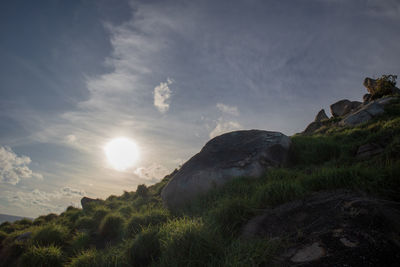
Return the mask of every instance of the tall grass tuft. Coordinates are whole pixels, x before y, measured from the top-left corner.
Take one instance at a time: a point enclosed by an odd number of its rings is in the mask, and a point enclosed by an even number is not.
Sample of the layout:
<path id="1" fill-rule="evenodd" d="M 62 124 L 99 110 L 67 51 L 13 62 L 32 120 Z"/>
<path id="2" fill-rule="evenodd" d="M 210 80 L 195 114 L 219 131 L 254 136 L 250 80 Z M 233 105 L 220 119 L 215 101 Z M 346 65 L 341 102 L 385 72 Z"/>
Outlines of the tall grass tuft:
<path id="1" fill-rule="evenodd" d="M 59 267 L 63 266 L 64 259 L 60 248 L 56 246 L 52 245 L 48 246 L 37 246 L 33 245 L 22 255 L 21 262 L 21 266 L 26 267 L 38 267 L 36 266 L 45 267 Z"/>

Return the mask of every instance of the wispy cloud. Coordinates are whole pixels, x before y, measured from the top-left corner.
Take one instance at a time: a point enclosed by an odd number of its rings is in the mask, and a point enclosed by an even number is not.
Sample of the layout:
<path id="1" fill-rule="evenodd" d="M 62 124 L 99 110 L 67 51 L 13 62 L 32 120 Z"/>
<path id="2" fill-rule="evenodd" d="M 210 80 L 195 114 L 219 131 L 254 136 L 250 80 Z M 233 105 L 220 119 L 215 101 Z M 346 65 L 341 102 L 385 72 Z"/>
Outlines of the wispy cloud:
<path id="1" fill-rule="evenodd" d="M 163 178 L 164 176 L 168 174 L 168 170 L 163 166 L 159 164 L 153 163 L 151 165 L 137 168 L 134 173 L 142 179 L 143 179 L 149 182 L 156 182 Z"/>
<path id="2" fill-rule="evenodd" d="M 54 212 L 58 213 L 64 211 L 66 207 L 65 203 L 69 203 L 75 206 L 80 206 L 80 199 L 85 195 L 85 191 L 67 186 L 57 190 L 50 192 L 43 191 L 39 189 L 35 189 L 31 191 L 27 192 L 21 191 L 7 191 L 3 192 L 0 198 L 8 202 L 12 205 L 24 210 L 28 213 L 31 213 L 28 211 L 36 210 L 45 213 L 50 212 Z"/>
<path id="3" fill-rule="evenodd" d="M 210 132 L 209 137 L 212 138 L 227 132 L 238 130 L 243 127 L 241 125 L 241 124 L 235 121 L 227 121 L 220 117 L 215 128 Z"/>
<path id="4" fill-rule="evenodd" d="M 217 103 L 216 106 L 221 112 L 231 115 L 237 116 L 239 115 L 239 111 L 237 107 L 236 106 L 232 106 L 226 105 L 222 103 Z"/>
<path id="5" fill-rule="evenodd" d="M 173 81 L 172 80 L 168 78 L 166 82 L 162 83 L 154 88 L 154 106 L 162 113 L 166 113 L 168 110 L 170 105 L 169 102 L 168 102 L 171 96 L 171 91 L 169 87 L 169 85 L 171 85 Z"/>
<path id="6" fill-rule="evenodd" d="M 31 162 L 31 159 L 28 157 L 23 155 L 19 157 L 10 147 L 6 146 L 0 146 L 0 182 L 5 183 L 16 185 L 21 179 L 25 179 L 33 177 L 40 179 L 43 179 L 43 176 L 41 174 L 33 172 L 28 166 Z"/>

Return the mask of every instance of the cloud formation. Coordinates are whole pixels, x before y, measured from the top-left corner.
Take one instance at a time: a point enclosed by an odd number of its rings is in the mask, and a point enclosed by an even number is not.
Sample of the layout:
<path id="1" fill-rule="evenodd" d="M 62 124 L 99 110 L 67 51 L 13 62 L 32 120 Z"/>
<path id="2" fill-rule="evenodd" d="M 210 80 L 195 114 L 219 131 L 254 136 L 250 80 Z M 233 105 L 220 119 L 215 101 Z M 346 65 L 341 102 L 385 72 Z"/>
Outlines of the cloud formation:
<path id="1" fill-rule="evenodd" d="M 66 186 L 58 190 L 51 192 L 46 192 L 39 189 L 35 189 L 29 192 L 19 191 L 14 192 L 8 191 L 3 192 L 0 198 L 4 199 L 10 203 L 24 210 L 27 209 L 35 209 L 41 212 L 47 213 L 50 212 L 54 212 L 58 213 L 64 211 L 66 206 L 65 203 L 68 199 L 70 203 L 75 206 L 79 206 L 80 200 L 86 193 L 82 190 Z"/>
<path id="2" fill-rule="evenodd" d="M 162 113 L 163 113 L 167 112 L 169 108 L 169 104 L 168 101 L 171 96 L 171 91 L 168 85 L 171 85 L 173 81 L 172 80 L 168 78 L 166 83 L 161 82 L 159 86 L 154 87 L 154 106 Z"/>
<path id="3" fill-rule="evenodd" d="M 236 106 L 232 106 L 226 105 L 222 103 L 217 103 L 216 106 L 221 112 L 231 115 L 237 116 L 239 115 L 239 111 L 237 107 Z"/>
<path id="4" fill-rule="evenodd" d="M 154 163 L 150 165 L 145 167 L 140 167 L 136 169 L 134 173 L 141 178 L 149 181 L 154 182 L 161 180 L 164 176 L 168 174 L 168 170 L 163 166 L 159 164 Z"/>
<path id="5" fill-rule="evenodd" d="M 21 179 L 25 179 L 33 177 L 40 179 L 43 179 L 43 176 L 41 174 L 33 172 L 28 166 L 31 162 L 30 158 L 26 156 L 18 156 L 10 147 L 6 146 L 0 146 L 0 183 L 6 183 L 16 185 Z"/>
<path id="6" fill-rule="evenodd" d="M 225 121 L 224 119 L 220 118 L 219 119 L 215 128 L 210 132 L 209 137 L 212 138 L 227 132 L 238 130 L 243 127 L 241 125 L 241 124 L 235 121 Z"/>

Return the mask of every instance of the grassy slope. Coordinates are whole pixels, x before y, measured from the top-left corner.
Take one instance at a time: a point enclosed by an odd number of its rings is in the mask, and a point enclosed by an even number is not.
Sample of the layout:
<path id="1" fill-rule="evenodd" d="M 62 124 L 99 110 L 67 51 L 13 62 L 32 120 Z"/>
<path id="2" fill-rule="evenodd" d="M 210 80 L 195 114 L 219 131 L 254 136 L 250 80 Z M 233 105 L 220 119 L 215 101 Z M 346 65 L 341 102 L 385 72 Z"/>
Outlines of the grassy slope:
<path id="1" fill-rule="evenodd" d="M 257 179 L 240 178 L 233 181 L 222 188 L 217 189 L 189 204 L 178 214 L 172 214 L 161 206 L 160 191 L 171 177 L 166 177 L 163 181 L 147 188 L 141 186 L 137 192 L 126 192 L 121 196 L 111 196 L 102 203 L 96 203 L 84 210 L 70 207 L 62 214 L 42 216 L 33 221 L 23 220 L 11 224 L 5 223 L 0 226 L 1 257 L 3 266 L 136 266 L 255 266 L 268 263 L 278 249 L 285 245 L 284 240 L 256 240 L 246 241 L 238 238 L 242 226 L 251 218 L 267 208 L 292 200 L 304 197 L 315 191 L 345 188 L 364 191 L 383 198 L 400 201 L 400 100 L 398 99 L 387 106 L 385 114 L 368 123 L 352 128 L 337 127 L 334 120 L 326 121 L 325 133 L 308 136 L 294 135 L 289 167 L 278 169 L 274 169 Z M 379 144 L 386 149 L 380 155 L 367 159 L 358 159 L 354 156 L 359 146 L 371 142 Z M 31 237 L 25 241 L 15 239 L 25 232 L 32 232 Z"/>

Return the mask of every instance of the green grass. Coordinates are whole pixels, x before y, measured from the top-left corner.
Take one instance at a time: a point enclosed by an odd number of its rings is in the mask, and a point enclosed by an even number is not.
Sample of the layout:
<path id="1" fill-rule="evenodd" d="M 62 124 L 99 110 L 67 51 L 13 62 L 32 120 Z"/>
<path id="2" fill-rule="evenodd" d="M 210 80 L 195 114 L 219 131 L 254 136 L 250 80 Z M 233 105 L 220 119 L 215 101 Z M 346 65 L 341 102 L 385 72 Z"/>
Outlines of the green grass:
<path id="1" fill-rule="evenodd" d="M 34 230 L 32 237 L 32 241 L 37 244 L 46 246 L 47 245 L 55 245 L 62 246 L 66 244 L 67 239 L 68 239 L 70 234 L 70 230 L 66 227 L 61 225 L 53 224 L 47 224 L 49 225 L 40 226 Z"/>
<path id="2" fill-rule="evenodd" d="M 32 246 L 22 255 L 21 262 L 21 266 L 26 267 L 35 267 L 39 266 L 44 267 L 59 267 L 63 266 L 64 259 L 62 253 L 61 249 L 56 246 L 52 245 L 50 246 Z"/>
<path id="3" fill-rule="evenodd" d="M 123 234 L 124 226 L 125 222 L 124 218 L 120 215 L 118 214 L 107 214 L 102 220 L 99 227 L 99 232 L 102 237 L 107 240 L 115 240 L 121 238 Z"/>

